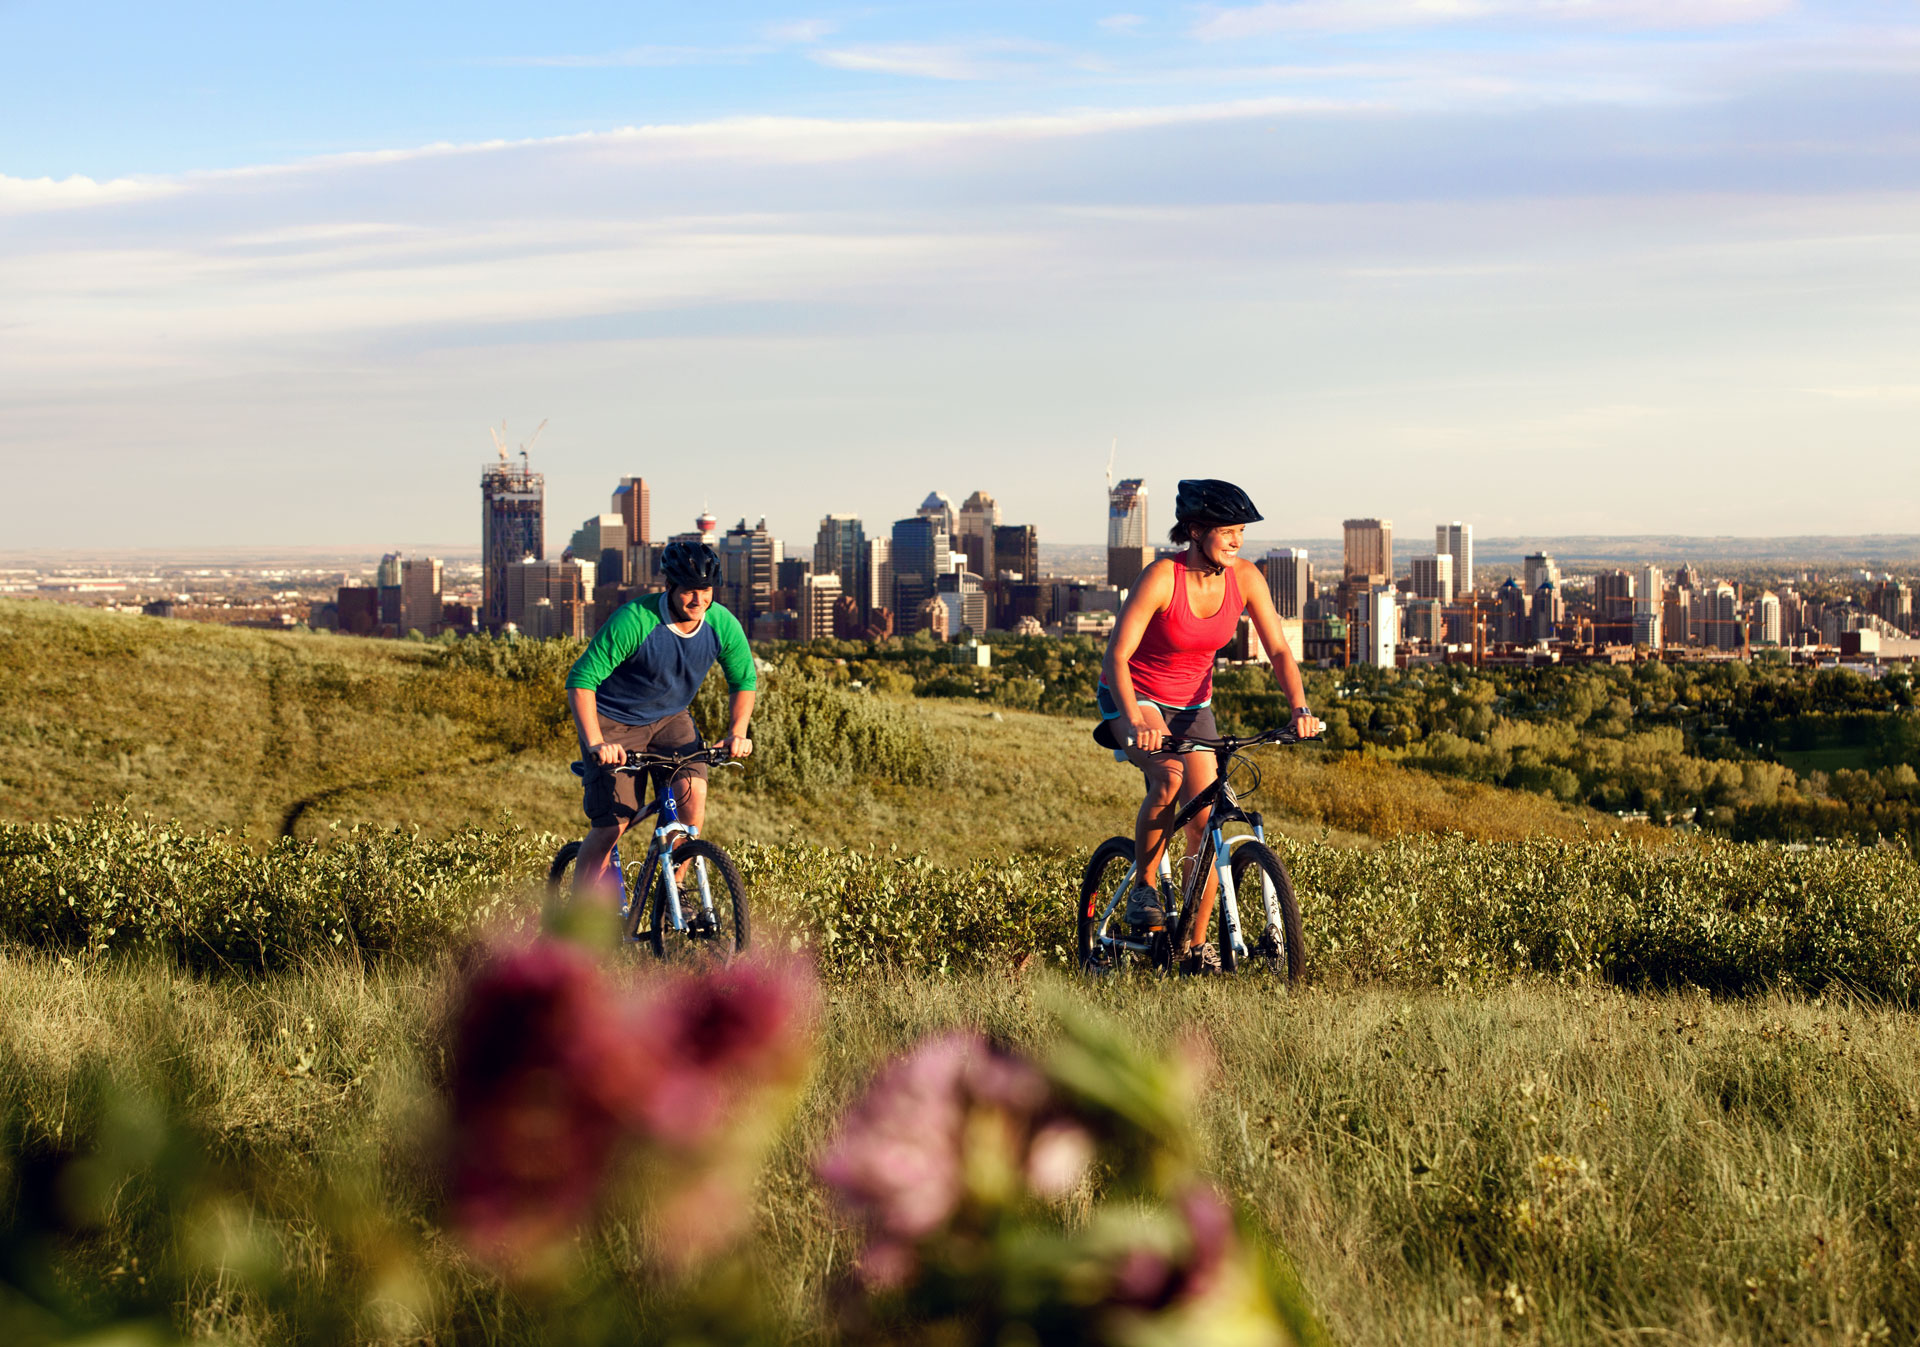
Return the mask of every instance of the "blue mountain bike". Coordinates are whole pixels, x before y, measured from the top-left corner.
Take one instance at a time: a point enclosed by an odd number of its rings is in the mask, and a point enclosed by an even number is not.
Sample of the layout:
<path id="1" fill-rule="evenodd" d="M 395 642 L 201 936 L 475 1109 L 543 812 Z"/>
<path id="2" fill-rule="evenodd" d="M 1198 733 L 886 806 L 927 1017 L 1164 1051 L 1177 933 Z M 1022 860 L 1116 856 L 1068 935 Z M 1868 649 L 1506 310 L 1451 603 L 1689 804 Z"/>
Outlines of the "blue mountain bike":
<path id="1" fill-rule="evenodd" d="M 668 783 L 629 825 L 629 831 L 651 817 L 658 820 L 643 860 L 631 876 L 622 866 L 617 843 L 609 860 L 618 886 L 623 935 L 630 941 L 645 941 L 662 960 L 700 965 L 725 962 L 749 946 L 750 916 L 744 885 L 734 861 L 715 843 L 697 836 L 697 830 L 680 819 L 672 781 L 683 768 L 700 761 L 713 766 L 743 766 L 718 745 L 679 755 L 630 754 L 625 765 L 612 770 L 633 775 L 664 769 Z M 549 901 L 561 901 L 571 893 L 574 867 L 582 843 L 574 840 L 558 850 L 549 869 L 548 884 Z M 584 776 L 584 764 L 573 763 L 574 774 Z M 647 929 L 639 928 L 643 916 L 651 918 Z"/>
<path id="2" fill-rule="evenodd" d="M 1278 855 L 1266 843 L 1262 815 L 1243 809 L 1239 797 L 1258 788 L 1258 770 L 1250 758 L 1238 756 L 1257 746 L 1306 743 L 1290 729 L 1277 729 L 1248 738 L 1190 739 L 1169 742 L 1163 752 L 1184 754 L 1211 748 L 1219 760 L 1216 780 L 1179 811 L 1168 833 L 1170 839 L 1203 810 L 1212 809 L 1208 832 L 1198 854 L 1190 858 L 1185 890 L 1176 893 L 1168 848 L 1162 848 L 1156 879 L 1163 911 L 1179 913 L 1171 927 L 1134 928 L 1116 915 L 1140 881 L 1132 837 L 1114 836 L 1099 845 L 1083 871 L 1078 910 L 1078 958 L 1083 971 L 1108 973 L 1137 958 L 1164 972 L 1171 968 L 1175 952 L 1191 944 L 1198 903 L 1208 872 L 1218 873 L 1219 953 L 1223 972 L 1252 961 L 1293 983 L 1305 974 L 1305 949 L 1298 904 L 1290 876 Z M 1243 924 L 1241 901 L 1259 894 L 1261 930 L 1249 941 Z M 1224 827 L 1235 822 L 1248 825 L 1253 832 L 1226 837 Z"/>

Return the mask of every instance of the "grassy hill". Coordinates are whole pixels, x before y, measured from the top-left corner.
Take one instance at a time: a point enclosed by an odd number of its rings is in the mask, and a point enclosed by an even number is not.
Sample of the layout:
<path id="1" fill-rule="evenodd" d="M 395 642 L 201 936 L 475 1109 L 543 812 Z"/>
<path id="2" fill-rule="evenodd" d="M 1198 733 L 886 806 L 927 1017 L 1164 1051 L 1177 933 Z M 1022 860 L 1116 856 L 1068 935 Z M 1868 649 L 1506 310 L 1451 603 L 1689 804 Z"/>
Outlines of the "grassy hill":
<path id="1" fill-rule="evenodd" d="M 210 627 L 11 600 L 0 602 L 0 820 L 33 821 L 115 804 L 196 824 L 240 828 L 257 837 L 318 835 L 334 822 L 415 825 L 434 833 L 509 816 L 522 825 L 565 833 L 581 828 L 572 736 L 561 701 L 562 648 L 489 660 L 440 645 Z M 809 691 L 811 715 L 832 712 L 908 738 L 940 759 L 937 787 L 849 759 L 854 749 L 809 731 L 794 688 L 767 687 L 756 732 L 763 757 L 722 787 L 711 830 L 723 840 L 809 838 L 834 845 L 897 845 L 947 861 L 1028 848 L 1083 849 L 1100 836 L 1127 830 L 1138 799 L 1138 773 L 1090 743 L 1090 722 L 949 702 Z M 1608 817 L 1543 798 L 1300 749 L 1262 755 L 1263 789 L 1253 800 L 1280 833 L 1354 841 L 1450 828 L 1478 838 L 1573 837 L 1618 826 Z"/>

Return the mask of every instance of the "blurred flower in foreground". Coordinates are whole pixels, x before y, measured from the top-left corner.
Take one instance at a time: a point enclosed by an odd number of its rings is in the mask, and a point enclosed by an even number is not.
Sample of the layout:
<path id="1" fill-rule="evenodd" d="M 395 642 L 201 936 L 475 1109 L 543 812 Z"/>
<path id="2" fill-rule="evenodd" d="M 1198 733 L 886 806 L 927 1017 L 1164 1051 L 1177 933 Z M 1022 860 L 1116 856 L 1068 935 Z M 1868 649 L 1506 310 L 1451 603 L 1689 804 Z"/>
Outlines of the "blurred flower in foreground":
<path id="1" fill-rule="evenodd" d="M 896 1284 L 913 1270 L 912 1244 L 933 1234 L 969 1208 L 1003 1205 L 1030 1191 L 1054 1197 L 1076 1185 L 1092 1155 L 1091 1139 L 1074 1121 L 1062 1116 L 1044 1076 L 1030 1062 L 997 1049 L 976 1034 L 953 1034 L 926 1041 L 883 1072 L 844 1121 L 818 1166 L 819 1176 L 866 1225 L 871 1238 L 861 1264 L 862 1277 L 874 1286 Z"/>
<path id="2" fill-rule="evenodd" d="M 510 1272 L 538 1275 L 613 1184 L 613 1162 L 622 1147 L 635 1147 L 651 1200 L 662 1261 L 682 1269 L 737 1235 L 750 1218 L 748 1199 L 754 1175 L 807 1073 L 815 998 L 812 974 L 804 964 L 738 962 L 707 974 L 651 980 L 630 991 L 610 986 L 593 954 L 567 941 L 541 940 L 496 951 L 469 981 L 455 1026 L 450 1100 L 449 1202 L 455 1222 L 474 1251 Z"/>
<path id="3" fill-rule="evenodd" d="M 881 1071 L 835 1133 L 818 1164 L 818 1175 L 865 1228 L 856 1284 L 841 1294 L 841 1328 L 851 1339 L 881 1342 L 1035 1342 L 1143 1347 L 1155 1344 L 1285 1347 L 1311 1316 L 1270 1274 L 1257 1241 L 1244 1238 L 1230 1205 L 1190 1170 L 1189 1074 L 1168 1063 L 1147 1062 L 1115 1036 L 1069 1017 L 1059 1046 L 1043 1066 L 964 1033 L 928 1039 Z M 1049 1203 L 1084 1189 L 1097 1159 L 1102 1180 L 1123 1200 L 1093 1204 L 1070 1233 Z"/>

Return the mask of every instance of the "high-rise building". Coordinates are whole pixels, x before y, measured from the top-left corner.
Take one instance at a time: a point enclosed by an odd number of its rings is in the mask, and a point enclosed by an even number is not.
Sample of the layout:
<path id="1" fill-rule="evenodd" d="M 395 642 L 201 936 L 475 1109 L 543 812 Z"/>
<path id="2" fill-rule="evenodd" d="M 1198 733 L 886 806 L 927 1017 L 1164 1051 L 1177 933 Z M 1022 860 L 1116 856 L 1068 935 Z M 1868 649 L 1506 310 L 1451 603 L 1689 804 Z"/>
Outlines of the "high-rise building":
<path id="1" fill-rule="evenodd" d="M 1531 637 L 1528 621 L 1528 596 L 1515 579 L 1510 575 L 1496 591 L 1494 603 L 1494 641 L 1505 644 L 1527 644 Z"/>
<path id="2" fill-rule="evenodd" d="M 485 465 L 481 485 L 483 504 L 481 552 L 482 576 L 481 625 L 490 631 L 499 631 L 508 621 L 506 583 L 508 567 L 529 559 L 544 559 L 544 474 L 531 472 L 524 461 L 516 467 L 503 457 L 499 463 Z"/>
<path id="3" fill-rule="evenodd" d="M 1260 563 L 1276 612 L 1284 619 L 1300 619 L 1312 588 L 1312 572 L 1307 549 L 1279 548 L 1268 551 Z"/>
<path id="4" fill-rule="evenodd" d="M 1728 582 L 1720 581 L 1705 590 L 1704 643 L 1709 649 L 1736 650 L 1745 645 L 1745 631 L 1740 619 L 1738 590 Z"/>
<path id="5" fill-rule="evenodd" d="M 1386 583 L 1394 577 L 1391 520 L 1364 518 L 1343 521 L 1344 543 L 1343 566 L 1347 577 L 1379 577 L 1379 583 Z"/>
<path id="6" fill-rule="evenodd" d="M 1636 589 L 1634 576 L 1625 570 L 1614 570 L 1597 574 L 1593 583 L 1594 609 L 1594 640 L 1596 646 L 1635 644 Z"/>
<path id="7" fill-rule="evenodd" d="M 634 587 L 651 584 L 651 527 L 650 492 L 646 481 L 639 477 L 625 477 L 612 494 L 612 510 L 620 516 L 623 527 L 621 576 L 615 582 Z M 600 580 L 604 584 L 615 578 L 603 574 Z"/>
<path id="8" fill-rule="evenodd" d="M 853 597 L 864 608 L 868 600 L 864 573 L 867 563 L 868 543 L 861 518 L 852 514 L 829 514 L 821 519 L 813 551 L 813 571 L 816 575 L 833 574 L 839 577 L 842 593 Z"/>
<path id="9" fill-rule="evenodd" d="M 1398 640 L 1399 607 L 1396 594 L 1391 588 L 1377 587 L 1367 591 L 1361 613 L 1361 631 L 1356 634 L 1356 653 L 1361 663 L 1390 668 L 1396 664 L 1395 650 Z"/>
<path id="10" fill-rule="evenodd" d="M 839 574 L 829 571 L 808 574 L 801 579 L 798 608 L 800 640 L 811 640 L 835 636 L 835 608 L 842 595 L 842 582 Z"/>
<path id="11" fill-rule="evenodd" d="M 988 626 L 988 599 L 979 576 L 969 570 L 945 573 L 940 577 L 936 595 L 947 608 L 946 634 L 956 636 L 964 630 L 977 636 L 985 632 Z"/>
<path id="12" fill-rule="evenodd" d="M 1000 508 L 994 498 L 977 489 L 963 502 L 958 514 L 957 535 L 952 543 L 955 551 L 966 556 L 968 569 L 985 579 L 991 579 L 996 575 L 995 536 L 1001 517 Z"/>
<path id="13" fill-rule="evenodd" d="M 1454 559 L 1451 554 L 1443 552 L 1430 557 L 1415 557 L 1411 563 L 1412 592 L 1417 599 L 1438 601 L 1443 604 L 1452 602 L 1455 594 L 1454 571 Z"/>
<path id="14" fill-rule="evenodd" d="M 1781 602 L 1772 591 L 1765 591 L 1755 600 L 1749 636 L 1750 645 L 1778 646 L 1782 643 Z"/>
<path id="15" fill-rule="evenodd" d="M 1558 591 L 1561 575 L 1554 557 L 1543 552 L 1525 556 L 1523 564 L 1523 585 L 1529 595 L 1536 594 L 1542 582 L 1551 582 Z"/>
<path id="16" fill-rule="evenodd" d="M 869 538 L 866 542 L 862 575 L 864 586 L 859 598 L 863 620 L 870 622 L 875 610 L 884 609 L 892 613 L 894 600 L 894 571 L 892 561 L 892 544 L 890 538 Z"/>
<path id="17" fill-rule="evenodd" d="M 502 589 L 506 614 L 503 624 L 512 624 L 525 636 L 541 639 L 557 636 L 584 637 L 586 613 L 595 581 L 595 569 L 591 562 L 564 559 L 552 561 L 524 560 L 507 567 Z"/>
<path id="18" fill-rule="evenodd" d="M 379 624 L 378 591 L 376 587 L 344 586 L 338 588 L 336 599 L 336 619 L 338 632 L 348 635 L 369 636 L 376 634 Z"/>
<path id="19" fill-rule="evenodd" d="M 401 585 L 403 554 L 395 552 L 383 555 L 376 572 L 376 584 L 378 607 L 378 621 L 384 635 L 396 636 L 403 634 L 401 606 Z"/>
<path id="20" fill-rule="evenodd" d="M 1463 600 L 1475 591 L 1472 552 L 1473 527 L 1455 520 L 1454 523 L 1436 525 L 1435 553 L 1451 555 L 1453 562 L 1452 569 L 1453 597 Z"/>
<path id="21" fill-rule="evenodd" d="M 1554 640 L 1564 616 L 1564 607 L 1557 580 L 1544 578 L 1533 593 L 1530 606 L 1530 622 L 1532 639 L 1537 642 Z"/>
<path id="22" fill-rule="evenodd" d="M 1677 582 L 1665 590 L 1661 613 L 1662 646 L 1683 646 L 1697 643 L 1697 636 L 1694 609 L 1694 592 L 1690 587 Z"/>
<path id="23" fill-rule="evenodd" d="M 587 518 L 573 535 L 568 549 L 576 559 L 593 562 L 596 567 L 597 584 L 626 584 L 630 554 L 626 521 L 620 513 L 606 513 Z"/>
<path id="24" fill-rule="evenodd" d="M 1039 567 L 1036 528 L 1031 525 L 998 525 L 993 529 L 994 543 L 993 553 L 996 573 L 1016 575 L 1022 580 L 1030 582 L 1038 579 Z"/>
<path id="25" fill-rule="evenodd" d="M 744 518 L 720 539 L 718 547 L 722 570 L 720 585 L 716 587 L 716 598 L 743 622 L 771 612 L 779 549 L 763 518 L 751 529 Z"/>
<path id="26" fill-rule="evenodd" d="M 1131 588 L 1152 559 L 1153 551 L 1149 533 L 1148 492 L 1142 479 L 1126 479 L 1110 486 L 1108 494 L 1108 553 L 1107 584 L 1121 588 Z"/>
<path id="27" fill-rule="evenodd" d="M 1871 597 L 1871 608 L 1874 613 L 1903 633 L 1913 629 L 1913 604 L 1911 587 L 1905 583 L 1888 577 L 1877 583 Z"/>
<path id="28" fill-rule="evenodd" d="M 938 577 L 950 571 L 949 537 L 935 514 L 918 514 L 912 518 L 896 521 L 891 532 L 894 600 L 891 606 L 896 614 L 905 615 L 916 623 L 922 616 L 922 606 L 937 592 Z"/>
<path id="29" fill-rule="evenodd" d="M 950 499 L 940 492 L 934 491 L 929 493 L 916 512 L 917 516 L 934 520 L 950 541 L 958 531 L 958 520 L 957 513 Z"/>
<path id="30" fill-rule="evenodd" d="M 401 563 L 399 628 L 401 632 L 418 631 L 425 636 L 433 636 L 441 626 L 443 563 L 438 557 L 404 558 Z"/>

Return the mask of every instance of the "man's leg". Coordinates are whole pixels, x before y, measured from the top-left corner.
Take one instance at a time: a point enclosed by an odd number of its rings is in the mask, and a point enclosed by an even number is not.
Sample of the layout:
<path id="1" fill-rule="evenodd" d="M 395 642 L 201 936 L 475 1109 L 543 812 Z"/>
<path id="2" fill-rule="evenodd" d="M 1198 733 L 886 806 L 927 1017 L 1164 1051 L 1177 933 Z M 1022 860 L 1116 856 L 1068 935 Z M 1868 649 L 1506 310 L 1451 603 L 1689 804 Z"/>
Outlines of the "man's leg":
<path id="1" fill-rule="evenodd" d="M 617 904 L 610 860 L 613 849 L 626 828 L 626 819 L 617 819 L 612 826 L 591 827 L 583 840 L 575 864 L 573 893 L 598 898 L 612 897 Z"/>

